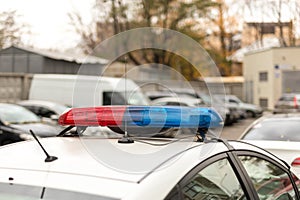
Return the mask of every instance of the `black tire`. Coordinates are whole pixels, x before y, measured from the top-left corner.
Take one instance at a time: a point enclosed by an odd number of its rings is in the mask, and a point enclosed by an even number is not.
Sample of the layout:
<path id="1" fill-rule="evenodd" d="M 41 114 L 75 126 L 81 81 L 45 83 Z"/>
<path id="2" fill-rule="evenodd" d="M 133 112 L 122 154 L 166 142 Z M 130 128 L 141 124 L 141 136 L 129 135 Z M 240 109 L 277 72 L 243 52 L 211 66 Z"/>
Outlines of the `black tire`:
<path id="1" fill-rule="evenodd" d="M 248 111 L 250 110 L 246 111 L 247 118 L 255 118 L 256 116 L 256 114 L 252 111 Z"/>

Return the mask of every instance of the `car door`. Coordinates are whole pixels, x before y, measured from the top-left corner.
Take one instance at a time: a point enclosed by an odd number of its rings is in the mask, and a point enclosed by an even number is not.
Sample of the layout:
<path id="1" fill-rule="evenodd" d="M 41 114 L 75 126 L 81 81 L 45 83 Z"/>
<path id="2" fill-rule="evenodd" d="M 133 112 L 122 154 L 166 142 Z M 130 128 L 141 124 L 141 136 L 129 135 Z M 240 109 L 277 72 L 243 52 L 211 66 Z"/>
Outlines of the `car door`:
<path id="1" fill-rule="evenodd" d="M 209 199 L 213 200 L 234 199 L 256 199 L 256 196 L 252 193 L 251 188 L 253 187 L 249 187 L 247 180 L 243 175 L 243 173 L 234 159 L 232 159 L 230 154 L 226 153 L 222 153 L 212 157 L 201 163 L 187 174 L 176 186 L 169 194 L 166 199 L 170 200 L 181 199 L 193 199 L 198 200 Z"/>
<path id="2" fill-rule="evenodd" d="M 237 151 L 236 154 L 246 171 L 251 181 L 254 186 L 256 192 L 260 199 L 264 199 L 281 200 L 285 199 L 289 200 L 293 199 L 300 199 L 299 194 L 300 182 L 298 178 L 283 166 L 266 156 L 255 152 L 241 151 Z"/>
<path id="3" fill-rule="evenodd" d="M 23 185 L 19 184 L 5 183 L 0 183 L 0 199 L 4 199 L 21 200 L 35 200 L 40 199 L 43 188 L 42 186 Z"/>
<path id="4" fill-rule="evenodd" d="M 166 199 L 170 200 L 175 199 L 193 199 L 197 200 L 208 199 L 212 200 L 233 199 L 243 200 L 247 199 L 251 200 L 256 199 L 275 199 L 279 200 L 286 199 L 299 199 L 299 195 L 297 185 L 299 186 L 299 180 L 283 167 L 274 161 L 263 155 L 247 151 L 238 151 L 234 152 L 230 152 L 217 155 L 201 163 L 186 175 L 169 194 Z"/>

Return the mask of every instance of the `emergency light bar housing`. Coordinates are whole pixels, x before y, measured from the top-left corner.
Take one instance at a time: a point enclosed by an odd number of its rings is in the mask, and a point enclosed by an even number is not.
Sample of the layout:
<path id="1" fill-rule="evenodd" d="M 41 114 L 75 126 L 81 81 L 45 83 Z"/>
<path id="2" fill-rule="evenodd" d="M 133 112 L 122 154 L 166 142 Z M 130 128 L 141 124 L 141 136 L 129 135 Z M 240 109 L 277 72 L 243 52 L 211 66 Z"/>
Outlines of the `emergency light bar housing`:
<path id="1" fill-rule="evenodd" d="M 169 107 L 161 106 L 100 106 L 102 107 L 73 108 L 64 113 L 60 116 L 58 121 L 60 125 L 83 126 L 96 126 L 119 127 L 121 128 L 126 126 L 128 127 L 169 128 L 181 127 L 182 128 L 215 128 L 223 125 L 223 121 L 221 117 L 214 109 L 205 107 L 189 107 L 167 106 Z"/>

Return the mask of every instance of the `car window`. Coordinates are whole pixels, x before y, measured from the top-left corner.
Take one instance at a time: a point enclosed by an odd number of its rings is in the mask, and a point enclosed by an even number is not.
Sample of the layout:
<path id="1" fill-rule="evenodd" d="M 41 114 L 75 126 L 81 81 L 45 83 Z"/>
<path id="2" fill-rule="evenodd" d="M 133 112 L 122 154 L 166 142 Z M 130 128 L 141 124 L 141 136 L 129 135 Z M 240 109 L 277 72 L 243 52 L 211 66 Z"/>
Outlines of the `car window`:
<path id="1" fill-rule="evenodd" d="M 241 186 L 227 158 L 223 158 L 210 164 L 191 177 L 181 188 L 181 194 L 183 195 L 183 199 L 193 199 L 197 200 L 208 199 L 238 199 L 241 197 L 245 196 Z M 167 199 L 178 199 L 176 196 L 176 192 L 172 191 Z"/>
<path id="2" fill-rule="evenodd" d="M 137 91 L 132 92 L 128 91 L 127 93 L 123 92 L 103 92 L 103 105 L 127 105 L 125 104 L 134 105 L 149 105 L 149 101 L 141 92 Z M 128 100 L 126 102 L 126 95 Z"/>
<path id="3" fill-rule="evenodd" d="M 118 92 L 103 92 L 103 105 L 125 105 L 126 103 L 125 98 Z"/>
<path id="4" fill-rule="evenodd" d="M 0 117 L 3 122 L 10 123 L 17 123 L 36 122 L 40 122 L 40 121 L 39 117 L 32 112 L 28 110 L 21 106 L 11 105 L 0 106 Z"/>
<path id="5" fill-rule="evenodd" d="M 260 199 L 270 199 L 274 200 L 283 199 L 298 199 L 295 195 L 295 191 L 293 187 L 292 182 L 288 173 L 287 173 L 279 167 L 268 161 L 258 157 L 249 155 L 245 156 L 239 156 L 239 157 L 249 176 L 257 192 Z M 294 176 L 294 180 L 299 183 L 298 179 Z"/>
<path id="6" fill-rule="evenodd" d="M 40 107 L 39 110 L 39 116 L 49 118 L 53 115 L 55 115 L 57 114 L 53 111 L 49 109 L 42 107 Z"/>
<path id="7" fill-rule="evenodd" d="M 264 121 L 253 126 L 243 137 L 243 139 L 248 140 L 266 140 L 285 141 L 300 141 L 300 136 L 299 132 L 300 128 L 300 120 L 286 120 L 278 119 L 276 120 Z"/>
<path id="8" fill-rule="evenodd" d="M 279 101 L 293 101 L 294 97 L 295 96 L 283 96 L 279 98 Z"/>
<path id="9" fill-rule="evenodd" d="M 164 105 L 177 106 L 189 106 L 187 104 L 179 102 L 168 102 Z"/>

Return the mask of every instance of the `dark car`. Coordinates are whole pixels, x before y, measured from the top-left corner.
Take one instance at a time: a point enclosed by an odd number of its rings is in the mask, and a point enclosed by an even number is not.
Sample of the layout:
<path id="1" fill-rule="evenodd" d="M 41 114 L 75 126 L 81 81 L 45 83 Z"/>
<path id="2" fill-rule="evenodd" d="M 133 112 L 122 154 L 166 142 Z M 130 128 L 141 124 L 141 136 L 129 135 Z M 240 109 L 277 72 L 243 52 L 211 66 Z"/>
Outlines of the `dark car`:
<path id="1" fill-rule="evenodd" d="M 61 129 L 60 127 L 49 124 L 44 123 L 39 117 L 32 112 L 25 108 L 21 106 L 12 104 L 7 104 L 1 103 L 0 106 L 0 145 L 3 145 L 16 142 L 27 140 L 32 138 L 29 130 L 31 130 L 39 137 L 46 137 L 55 136 Z"/>
<path id="2" fill-rule="evenodd" d="M 300 110 L 300 94 L 294 93 L 285 93 L 279 98 L 275 105 L 274 111 L 273 112 L 274 114 L 283 113 L 290 113 L 299 112 Z"/>

